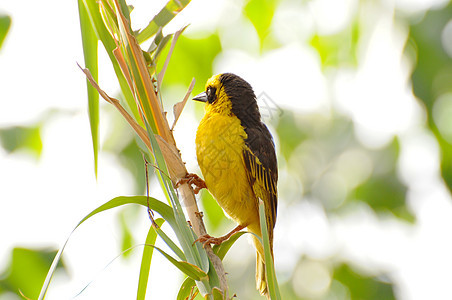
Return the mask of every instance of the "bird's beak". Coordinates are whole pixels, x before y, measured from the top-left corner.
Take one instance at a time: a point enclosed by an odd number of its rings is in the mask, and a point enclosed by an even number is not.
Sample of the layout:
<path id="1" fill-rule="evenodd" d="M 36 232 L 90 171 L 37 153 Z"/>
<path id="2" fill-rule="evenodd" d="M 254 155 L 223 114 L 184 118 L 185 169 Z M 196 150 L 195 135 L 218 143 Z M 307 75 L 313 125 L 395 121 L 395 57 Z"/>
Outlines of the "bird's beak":
<path id="1" fill-rule="evenodd" d="M 194 97 L 193 100 L 203 102 L 207 102 L 208 100 L 206 92 L 203 92 L 199 94 Z"/>

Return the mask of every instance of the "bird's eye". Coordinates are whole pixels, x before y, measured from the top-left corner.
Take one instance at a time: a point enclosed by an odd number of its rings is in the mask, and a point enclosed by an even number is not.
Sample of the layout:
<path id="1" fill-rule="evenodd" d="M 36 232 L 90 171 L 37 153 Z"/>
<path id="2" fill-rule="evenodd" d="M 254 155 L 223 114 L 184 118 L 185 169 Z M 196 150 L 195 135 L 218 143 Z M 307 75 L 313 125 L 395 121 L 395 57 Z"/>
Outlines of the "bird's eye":
<path id="1" fill-rule="evenodd" d="M 211 105 L 216 99 L 216 89 L 212 87 L 208 87 L 206 91 L 208 101 Z"/>

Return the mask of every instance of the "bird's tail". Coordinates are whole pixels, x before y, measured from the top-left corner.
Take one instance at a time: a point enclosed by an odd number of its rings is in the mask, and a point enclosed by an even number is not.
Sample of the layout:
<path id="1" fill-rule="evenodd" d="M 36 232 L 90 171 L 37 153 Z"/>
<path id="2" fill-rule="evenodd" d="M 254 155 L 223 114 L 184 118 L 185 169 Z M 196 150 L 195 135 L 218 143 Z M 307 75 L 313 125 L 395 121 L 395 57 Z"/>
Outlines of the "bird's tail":
<path id="1" fill-rule="evenodd" d="M 267 286 L 266 269 L 264 255 L 264 250 L 262 245 L 260 241 L 254 236 L 252 236 L 253 243 L 256 249 L 256 289 L 263 295 L 270 299 Z M 260 228 L 253 228 L 249 225 L 248 230 L 260 236 L 261 236 Z M 273 257 L 272 244 L 272 240 L 271 238 L 270 243 L 272 255 Z"/>

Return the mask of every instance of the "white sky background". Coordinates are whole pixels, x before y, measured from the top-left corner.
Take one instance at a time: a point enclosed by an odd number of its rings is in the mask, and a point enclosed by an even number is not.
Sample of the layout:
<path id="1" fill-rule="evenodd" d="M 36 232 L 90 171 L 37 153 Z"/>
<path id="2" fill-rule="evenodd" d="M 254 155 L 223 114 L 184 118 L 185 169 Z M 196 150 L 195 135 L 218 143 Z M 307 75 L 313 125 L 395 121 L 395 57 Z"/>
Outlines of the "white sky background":
<path id="1" fill-rule="evenodd" d="M 319 56 L 309 47 L 296 41 L 303 37 L 308 38 L 314 29 L 324 33 L 339 31 L 346 26 L 357 7 L 357 0 L 332 1 L 318 0 L 303 6 L 284 4 L 276 12 L 273 28 L 286 46 L 258 57 L 249 53 L 258 52 L 258 37 L 244 41 L 226 30 L 220 31 L 222 43 L 242 46 L 226 47 L 215 61 L 215 73 L 230 71 L 241 75 L 252 84 L 257 94 L 263 90 L 280 105 L 302 112 L 326 112 L 334 106 L 354 120 L 358 139 L 368 147 L 379 147 L 386 144 L 396 133 L 401 139 L 401 153 L 397 171 L 409 187 L 408 203 L 419 221 L 411 227 L 391 218 L 379 219 L 366 207 L 357 208 L 344 217 L 328 219 L 319 205 L 301 201 L 295 206 L 287 207 L 281 202 L 275 244 L 276 266 L 282 280 L 295 271 L 296 286 L 308 279 L 314 282 L 298 292 L 321 295 L 329 285 L 329 271 L 322 265 L 313 264 L 303 269 L 293 269 L 293 258 L 305 254 L 322 259 L 334 254 L 346 261 L 358 262 L 361 269 L 391 271 L 398 299 L 451 299 L 452 241 L 448 238 L 452 224 L 452 198 L 440 178 L 438 145 L 429 132 L 423 129 L 424 112 L 412 94 L 408 79 L 412 65 L 401 55 L 408 30 L 393 23 L 392 14 L 395 6 L 412 15 L 445 2 L 437 0 L 397 1 L 386 0 L 367 8 L 371 14 L 364 29 L 368 37 L 360 46 L 358 70 L 340 70 L 330 78 L 321 72 Z M 12 27 L 0 53 L 0 100 L 4 107 L 0 111 L 0 126 L 31 124 L 45 118 L 42 157 L 37 161 L 22 153 L 8 154 L 0 148 L 0 270 L 4 269 L 13 246 L 33 247 L 60 247 L 78 221 L 90 211 L 113 197 L 132 193 L 132 179 L 108 153 L 100 153 L 98 182 L 94 179 L 91 141 L 87 112 L 85 79 L 75 62 L 83 63 L 83 58 L 76 1 L 20 1 L 8 0 L 1 3 L 0 10 L 12 16 Z M 70 270 L 70 281 L 62 276 L 51 285 L 48 299 L 67 299 L 73 297 L 88 283 L 93 282 L 78 299 L 132 299 L 136 290 L 141 249 L 137 249 L 130 261 L 117 260 L 107 266 L 120 252 L 118 245 L 120 231 L 113 212 L 97 216 L 78 229 L 68 245 L 65 258 Z M 252 31 L 252 25 L 238 18 L 239 1 L 218 2 L 194 0 L 168 29 L 174 30 L 187 23 L 192 23 L 186 34 L 214 29 L 227 13 L 229 24 L 240 24 L 243 31 Z M 154 257 L 151 276 L 148 293 L 151 299 L 174 299 L 179 286 L 180 273 L 156 253 Z M 176 131 L 177 142 L 192 145 L 184 155 L 190 169 L 195 169 L 194 132 L 197 122 L 189 112 L 194 104 L 189 102 Z M 132 19 L 143 26 L 165 1 L 137 1 Z M 110 94 L 115 94 L 115 82 L 107 69 L 101 71 L 100 86 Z M 144 238 L 149 223 L 145 215 L 137 223 L 135 236 Z M 101 113 L 101 137 L 105 136 L 108 129 L 108 116 Z M 45 112 L 55 108 L 68 112 L 47 117 Z M 370 85 L 377 77 L 385 89 Z M 282 174 L 289 182 L 291 174 Z M 296 94 L 302 101 L 293 101 Z M 332 87 L 335 97 L 330 100 Z M 296 27 L 295 32 L 284 30 Z"/>

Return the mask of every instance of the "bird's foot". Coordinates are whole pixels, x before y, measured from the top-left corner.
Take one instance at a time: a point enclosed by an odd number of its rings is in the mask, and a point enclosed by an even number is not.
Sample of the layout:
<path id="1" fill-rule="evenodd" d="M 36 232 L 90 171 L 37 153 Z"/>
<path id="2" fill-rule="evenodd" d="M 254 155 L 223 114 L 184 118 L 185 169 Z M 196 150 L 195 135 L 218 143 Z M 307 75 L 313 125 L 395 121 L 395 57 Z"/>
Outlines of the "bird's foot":
<path id="1" fill-rule="evenodd" d="M 217 238 L 213 237 L 208 234 L 206 234 L 201 236 L 193 243 L 199 242 L 203 244 L 203 248 L 207 247 L 206 246 L 206 245 L 211 244 L 219 245 L 228 239 L 229 239 L 230 236 L 224 236 Z"/>
<path id="2" fill-rule="evenodd" d="M 216 238 L 211 236 L 208 234 L 203 235 L 199 237 L 198 238 L 193 244 L 197 242 L 198 242 L 202 243 L 204 248 L 208 244 L 212 244 L 219 245 L 223 243 L 223 242 L 227 240 L 236 233 L 245 228 L 244 226 L 240 225 L 239 225 L 227 234 L 221 237 Z"/>
<path id="3" fill-rule="evenodd" d="M 198 194 L 201 189 L 206 188 L 207 188 L 205 181 L 202 179 L 196 174 L 192 173 L 188 173 L 185 177 L 180 179 L 176 184 L 176 188 L 177 188 L 181 185 L 186 183 L 190 185 L 190 186 L 193 185 L 195 186 L 194 191 L 195 194 Z"/>

